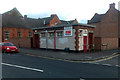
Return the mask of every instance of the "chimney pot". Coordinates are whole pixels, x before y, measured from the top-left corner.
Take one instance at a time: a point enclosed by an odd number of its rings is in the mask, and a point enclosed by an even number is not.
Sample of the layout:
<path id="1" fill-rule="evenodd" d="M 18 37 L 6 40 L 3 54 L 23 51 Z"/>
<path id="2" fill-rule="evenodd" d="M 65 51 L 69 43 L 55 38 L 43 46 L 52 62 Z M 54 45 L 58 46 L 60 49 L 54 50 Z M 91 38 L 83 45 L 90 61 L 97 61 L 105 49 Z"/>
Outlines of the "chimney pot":
<path id="1" fill-rule="evenodd" d="M 27 19 L 27 15 L 24 15 L 24 19 L 26 20 Z"/>
<path id="2" fill-rule="evenodd" d="M 115 8 L 115 3 L 111 3 L 113 4 L 110 4 L 110 8 Z"/>
<path id="3" fill-rule="evenodd" d="M 51 14 L 51 17 L 56 16 L 58 15 L 55 14 Z"/>

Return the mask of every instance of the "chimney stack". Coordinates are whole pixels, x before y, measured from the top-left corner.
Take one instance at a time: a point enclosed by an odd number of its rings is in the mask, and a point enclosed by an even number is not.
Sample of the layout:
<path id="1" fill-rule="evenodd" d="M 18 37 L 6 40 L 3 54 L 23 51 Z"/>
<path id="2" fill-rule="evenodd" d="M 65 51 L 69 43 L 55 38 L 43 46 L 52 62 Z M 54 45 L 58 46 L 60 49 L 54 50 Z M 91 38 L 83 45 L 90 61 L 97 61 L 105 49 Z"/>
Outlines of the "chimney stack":
<path id="1" fill-rule="evenodd" d="M 27 19 L 27 15 L 24 15 L 24 19 L 26 20 Z"/>
<path id="2" fill-rule="evenodd" d="M 115 8 L 115 3 L 111 3 L 113 4 L 110 4 L 110 8 Z"/>
<path id="3" fill-rule="evenodd" d="M 51 17 L 58 16 L 55 14 L 51 14 Z"/>

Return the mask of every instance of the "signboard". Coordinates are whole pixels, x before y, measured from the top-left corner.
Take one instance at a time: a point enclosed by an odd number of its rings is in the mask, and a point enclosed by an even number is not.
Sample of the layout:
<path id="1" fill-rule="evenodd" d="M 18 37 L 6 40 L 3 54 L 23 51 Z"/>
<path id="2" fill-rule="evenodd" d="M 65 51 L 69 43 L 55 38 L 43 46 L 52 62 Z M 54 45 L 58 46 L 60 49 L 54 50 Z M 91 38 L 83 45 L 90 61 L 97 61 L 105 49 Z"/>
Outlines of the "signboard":
<path id="1" fill-rule="evenodd" d="M 70 27 L 64 27 L 64 36 L 72 36 L 72 26 Z"/>

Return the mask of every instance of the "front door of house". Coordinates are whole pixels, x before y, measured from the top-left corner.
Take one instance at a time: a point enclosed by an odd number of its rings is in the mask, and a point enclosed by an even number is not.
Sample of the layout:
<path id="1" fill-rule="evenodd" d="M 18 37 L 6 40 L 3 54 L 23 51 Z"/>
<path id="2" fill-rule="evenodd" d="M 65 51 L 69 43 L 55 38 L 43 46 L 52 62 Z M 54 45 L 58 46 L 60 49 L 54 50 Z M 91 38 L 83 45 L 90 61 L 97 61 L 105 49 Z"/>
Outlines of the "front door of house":
<path id="1" fill-rule="evenodd" d="M 83 48 L 84 52 L 87 52 L 87 36 L 83 36 Z"/>

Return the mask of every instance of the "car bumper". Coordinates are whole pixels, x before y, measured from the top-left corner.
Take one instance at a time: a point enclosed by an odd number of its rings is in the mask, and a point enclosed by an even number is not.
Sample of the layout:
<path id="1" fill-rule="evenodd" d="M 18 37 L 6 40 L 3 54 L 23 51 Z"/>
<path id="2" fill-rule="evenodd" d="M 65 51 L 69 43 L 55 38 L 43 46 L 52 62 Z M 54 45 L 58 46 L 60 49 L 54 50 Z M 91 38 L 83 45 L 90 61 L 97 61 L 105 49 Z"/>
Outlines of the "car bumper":
<path id="1" fill-rule="evenodd" d="M 6 50 L 7 53 L 12 52 L 18 52 L 18 50 Z"/>

